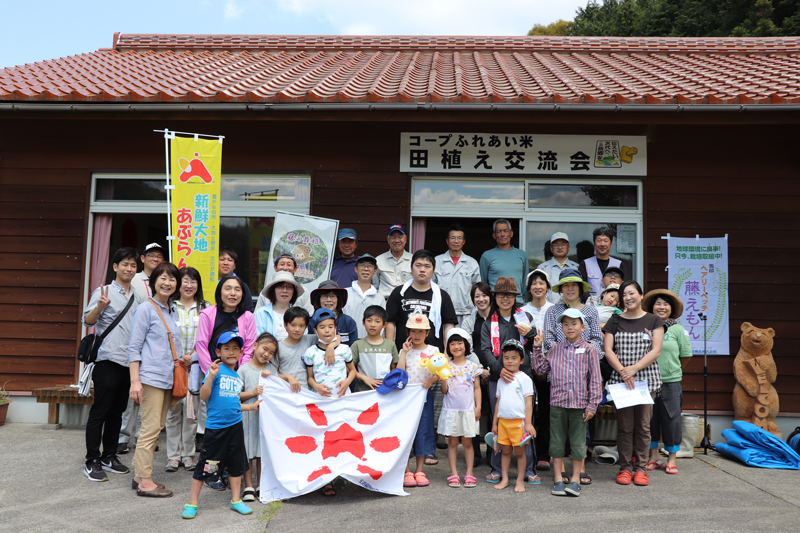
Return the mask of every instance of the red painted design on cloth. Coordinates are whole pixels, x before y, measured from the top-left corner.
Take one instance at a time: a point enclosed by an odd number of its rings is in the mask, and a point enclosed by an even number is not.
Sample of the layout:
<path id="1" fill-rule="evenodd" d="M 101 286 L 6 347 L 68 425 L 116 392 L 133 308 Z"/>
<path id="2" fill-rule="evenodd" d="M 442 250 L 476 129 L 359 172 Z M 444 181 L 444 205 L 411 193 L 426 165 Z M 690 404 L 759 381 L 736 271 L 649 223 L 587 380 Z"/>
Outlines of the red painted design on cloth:
<path id="1" fill-rule="evenodd" d="M 373 469 L 365 465 L 360 465 L 356 468 L 359 472 L 370 475 L 373 480 L 377 480 L 381 477 L 383 473 L 379 471 Z"/>
<path id="2" fill-rule="evenodd" d="M 350 425 L 345 423 L 334 431 L 329 431 L 324 434 L 324 444 L 322 452 L 322 460 L 326 459 L 330 457 L 334 457 L 346 452 L 350 453 L 354 456 L 359 459 L 363 457 L 365 452 L 365 447 L 362 433 L 353 429 Z"/>
<path id="3" fill-rule="evenodd" d="M 374 425 L 377 421 L 380 416 L 379 407 L 377 401 L 374 405 L 362 412 L 359 416 L 357 420 L 358 423 L 364 425 Z"/>
<path id="4" fill-rule="evenodd" d="M 370 442 L 370 447 L 378 452 L 383 453 L 388 453 L 395 450 L 400 447 L 400 441 L 397 436 L 387 437 L 379 438 L 375 439 Z"/>
<path id="5" fill-rule="evenodd" d="M 320 426 L 328 426 L 327 418 L 325 414 L 319 407 L 314 404 L 307 404 L 307 409 L 308 413 L 315 425 Z"/>
<path id="6" fill-rule="evenodd" d="M 316 450 L 317 448 L 316 440 L 312 437 L 306 436 L 299 436 L 286 439 L 285 444 L 293 453 L 304 454 L 310 453 Z"/>
<path id="7" fill-rule="evenodd" d="M 310 482 L 315 480 L 323 475 L 332 473 L 329 467 L 324 466 L 315 470 L 309 475 L 307 480 Z"/>

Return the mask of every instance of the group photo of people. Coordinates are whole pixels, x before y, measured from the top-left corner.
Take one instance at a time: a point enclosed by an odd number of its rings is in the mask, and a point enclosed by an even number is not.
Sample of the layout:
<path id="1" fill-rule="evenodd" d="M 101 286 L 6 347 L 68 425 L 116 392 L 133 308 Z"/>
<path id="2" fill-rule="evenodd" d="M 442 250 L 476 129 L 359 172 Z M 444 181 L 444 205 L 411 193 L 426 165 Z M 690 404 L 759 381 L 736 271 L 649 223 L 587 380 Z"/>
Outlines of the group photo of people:
<path id="1" fill-rule="evenodd" d="M 682 370 L 692 354 L 688 335 L 678 322 L 684 308 L 680 297 L 664 287 L 644 292 L 630 262 L 610 255 L 616 234 L 612 225 L 594 228 L 592 254 L 576 262 L 568 233 L 556 230 L 545 244 L 546 261 L 540 262 L 512 244 L 515 232 L 509 219 L 487 220 L 496 247 L 486 250 L 471 250 L 464 227 L 452 223 L 438 249 L 409 251 L 409 230 L 403 222 L 386 227 L 386 251 L 380 254 L 359 253 L 359 235 L 351 228 L 339 228 L 329 277 L 309 291 L 295 277 L 299 262 L 290 252 L 274 257 L 264 287 L 252 287 L 236 273 L 238 251 L 220 244 L 217 284 L 208 287 L 192 264 L 179 268 L 170 262 L 167 247 L 154 241 L 141 250 L 125 247 L 112 251 L 113 280 L 93 290 L 83 313 L 83 324 L 104 337 L 91 372 L 95 395 L 86 426 L 85 477 L 99 483 L 116 474 L 132 474 L 131 487 L 139 497 L 162 498 L 173 496 L 169 473 L 192 471 L 191 500 L 182 506 L 183 519 L 197 516 L 202 489 L 231 492 L 230 508 L 243 515 L 254 512 L 248 503 L 259 499 L 261 471 L 272 467 L 261 449 L 260 408 L 264 378 L 285 381 L 294 393 L 306 389 L 328 399 L 402 384 L 423 386 L 427 393 L 403 479 L 403 487 L 425 487 L 431 484 L 521 492 L 546 482 L 552 495 L 577 498 L 592 481 L 585 464 L 593 457 L 598 407 L 612 402 L 606 385 L 621 384 L 631 390 L 644 379 L 653 402 L 616 409 L 617 484 L 647 486 L 656 472 L 677 475 L 676 455 L 681 444 Z M 446 356 L 450 379 L 442 380 L 422 362 L 438 354 Z M 443 462 L 449 467 L 448 476 L 432 477 L 430 467 Z M 320 492 L 333 498 L 342 487 L 330 482 Z M 166 463 L 153 462 L 159 446 L 166 447 Z M 178 383 L 187 384 L 183 398 L 174 394 Z"/>

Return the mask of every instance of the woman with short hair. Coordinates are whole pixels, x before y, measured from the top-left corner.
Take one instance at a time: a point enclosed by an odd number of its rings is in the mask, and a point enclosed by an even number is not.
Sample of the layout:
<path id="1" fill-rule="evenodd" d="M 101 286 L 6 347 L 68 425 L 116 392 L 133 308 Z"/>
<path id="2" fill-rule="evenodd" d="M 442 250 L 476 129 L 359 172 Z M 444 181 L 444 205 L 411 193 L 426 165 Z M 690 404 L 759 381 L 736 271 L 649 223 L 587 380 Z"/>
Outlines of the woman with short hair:
<path id="1" fill-rule="evenodd" d="M 152 480 L 153 455 L 161 431 L 164 427 L 168 411 L 174 402 L 172 393 L 175 358 L 183 353 L 177 309 L 172 299 L 175 294 L 179 293 L 182 279 L 176 266 L 168 262 L 163 262 L 154 268 L 149 278 L 152 297 L 137 307 L 133 317 L 128 352 L 129 366 L 131 378 L 130 397 L 141 406 L 141 429 L 133 460 L 135 472 L 131 487 L 137 490 L 137 495 L 147 497 L 171 497 L 173 492 Z"/>

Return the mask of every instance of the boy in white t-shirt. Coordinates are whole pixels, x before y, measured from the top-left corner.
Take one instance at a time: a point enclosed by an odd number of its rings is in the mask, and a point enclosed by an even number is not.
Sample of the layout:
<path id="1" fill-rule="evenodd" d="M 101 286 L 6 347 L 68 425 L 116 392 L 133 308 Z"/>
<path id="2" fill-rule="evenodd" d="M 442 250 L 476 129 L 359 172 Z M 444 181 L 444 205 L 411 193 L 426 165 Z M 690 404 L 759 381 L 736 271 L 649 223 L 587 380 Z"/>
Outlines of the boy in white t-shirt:
<path id="1" fill-rule="evenodd" d="M 309 347 L 301 359 L 306 367 L 309 386 L 323 396 L 330 397 L 335 392 L 340 398 L 348 392 L 349 385 L 355 378 L 356 372 L 350 347 L 345 344 L 341 344 L 334 349 L 334 361 L 329 364 L 326 360 L 326 349 L 336 338 L 336 325 L 334 312 L 326 308 L 320 308 L 314 313 L 309 325 L 318 337 L 319 341 L 316 345 Z"/>
<path id="2" fill-rule="evenodd" d="M 499 490 L 508 486 L 508 474 L 512 450 L 517 458 L 518 473 L 514 492 L 525 492 L 526 455 L 524 447 L 536 433 L 532 423 L 533 403 L 533 383 L 530 377 L 520 371 L 520 366 L 524 359 L 524 348 L 518 340 L 511 339 L 503 343 L 501 348 L 504 368 L 514 375 L 514 380 L 508 383 L 503 380 L 498 380 L 496 396 L 497 400 L 492 431 L 497 437 L 497 444 L 502 447 L 501 468 L 501 481 L 494 487 Z"/>

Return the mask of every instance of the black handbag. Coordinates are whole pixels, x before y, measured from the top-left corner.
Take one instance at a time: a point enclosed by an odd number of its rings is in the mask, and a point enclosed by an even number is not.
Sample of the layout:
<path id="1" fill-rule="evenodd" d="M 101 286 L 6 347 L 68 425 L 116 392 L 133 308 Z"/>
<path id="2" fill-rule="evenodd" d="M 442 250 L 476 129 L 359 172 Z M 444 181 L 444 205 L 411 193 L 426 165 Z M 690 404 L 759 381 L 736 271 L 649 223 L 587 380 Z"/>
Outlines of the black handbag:
<path id="1" fill-rule="evenodd" d="M 77 351 L 77 357 L 80 362 L 87 363 L 94 363 L 96 359 L 99 349 L 103 341 L 119 323 L 131 307 L 136 295 L 132 293 L 126 306 L 122 311 L 101 335 L 89 334 L 82 338 Z"/>

